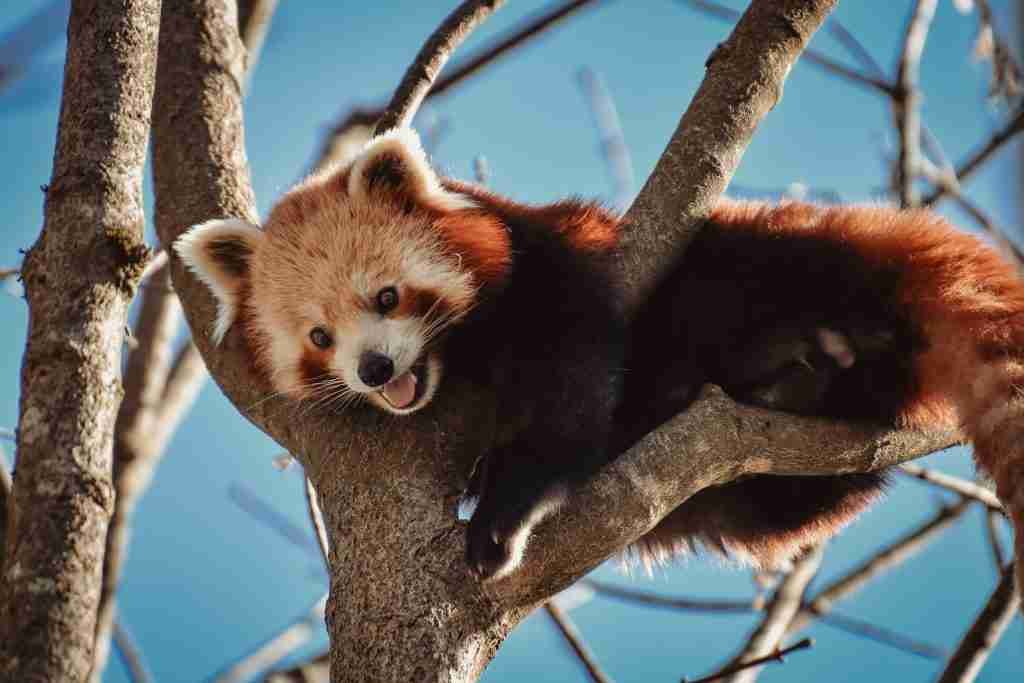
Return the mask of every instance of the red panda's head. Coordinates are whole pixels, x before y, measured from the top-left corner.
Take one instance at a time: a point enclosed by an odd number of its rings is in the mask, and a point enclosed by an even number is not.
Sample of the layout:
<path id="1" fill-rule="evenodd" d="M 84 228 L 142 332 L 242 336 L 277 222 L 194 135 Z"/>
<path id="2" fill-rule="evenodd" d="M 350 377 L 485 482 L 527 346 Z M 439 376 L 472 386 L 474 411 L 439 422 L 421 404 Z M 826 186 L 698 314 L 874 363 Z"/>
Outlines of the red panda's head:
<path id="1" fill-rule="evenodd" d="M 446 189 L 430 167 L 414 131 L 400 128 L 374 138 L 351 163 L 311 176 L 283 196 L 273 208 L 263 228 L 235 219 L 215 220 L 193 227 L 174 244 L 175 251 L 211 290 L 218 301 L 218 315 L 212 335 L 217 344 L 235 323 L 240 325 L 258 364 L 276 390 L 294 398 L 341 404 L 351 397 L 362 397 L 383 410 L 397 414 L 412 413 L 430 402 L 440 381 L 443 366 L 440 345 L 445 330 L 462 319 L 475 304 L 481 287 L 501 279 L 508 267 L 509 239 L 501 222 L 466 195 Z"/>

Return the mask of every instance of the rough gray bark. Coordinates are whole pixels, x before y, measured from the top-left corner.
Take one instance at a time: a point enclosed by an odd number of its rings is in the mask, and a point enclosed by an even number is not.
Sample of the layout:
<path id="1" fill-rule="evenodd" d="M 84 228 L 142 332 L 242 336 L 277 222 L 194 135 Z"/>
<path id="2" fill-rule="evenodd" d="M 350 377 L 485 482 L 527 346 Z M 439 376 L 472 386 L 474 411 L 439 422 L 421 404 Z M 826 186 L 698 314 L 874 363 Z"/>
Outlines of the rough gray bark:
<path id="1" fill-rule="evenodd" d="M 177 296 L 171 287 L 166 258 L 158 268 L 150 263 L 148 279 L 143 288 L 134 335 L 137 345 L 128 356 L 124 379 L 124 398 L 117 416 L 114 439 L 114 465 L 115 507 L 107 533 L 102 587 L 97 619 L 92 682 L 99 683 L 108 660 L 116 613 L 116 593 L 127 556 L 131 533 L 131 524 L 137 503 L 144 494 L 174 432 L 191 407 L 206 377 L 205 367 L 193 343 L 189 342 L 173 357 L 173 345 L 180 323 L 180 307 Z M 247 51 L 245 75 L 250 76 L 258 60 L 260 48 L 276 7 L 276 0 L 247 0 L 240 4 L 239 31 Z"/>
<path id="2" fill-rule="evenodd" d="M 94 661 L 91 679 L 99 683 L 108 658 L 116 614 L 116 594 L 127 555 L 131 532 L 131 523 L 137 503 L 145 492 L 175 430 L 196 396 L 205 377 L 205 370 L 190 343 L 174 358 L 172 346 L 180 320 L 177 298 L 169 287 L 167 268 L 161 268 L 149 278 L 141 303 L 135 334 L 138 346 L 127 358 L 124 380 L 124 397 L 115 423 L 113 476 L 116 498 L 105 544 L 102 588 L 97 616 Z M 181 376 L 182 368 L 187 368 L 185 377 L 173 385 L 171 379 L 176 368 Z M 175 386 L 178 400 L 168 401 L 168 392 Z"/>
<path id="3" fill-rule="evenodd" d="M 760 120 L 770 111 L 781 98 L 788 71 L 838 0 L 787 0 L 776 2 L 752 2 L 727 40 L 719 45 L 709 58 L 705 77 L 657 164 L 625 218 L 625 252 L 619 267 L 634 305 L 694 235 L 698 224 L 727 186 Z"/>
<path id="4" fill-rule="evenodd" d="M 949 443 L 951 435 L 925 436 L 781 415 L 735 405 L 719 391 L 708 390 L 691 410 L 648 437 L 573 498 L 554 524 L 544 525 L 531 542 L 523 572 L 499 584 L 482 586 L 470 577 L 464 565 L 464 525 L 456 521 L 454 506 L 475 456 L 491 442 L 496 418 L 493 397 L 453 384 L 424 412 L 402 421 L 357 407 L 338 415 L 297 413 L 284 399 L 264 400 L 272 389 L 254 374 L 241 338 L 233 331 L 216 350 L 208 342 L 216 305 L 207 289 L 172 258 L 172 275 L 197 342 L 215 380 L 244 415 L 302 461 L 319 494 L 331 543 L 331 594 L 327 610 L 333 680 L 475 680 L 511 628 L 536 605 L 639 536 L 695 491 L 749 472 L 824 473 L 863 471 L 895 463 Z M 811 34 L 832 7 L 833 0 L 756 0 L 734 35 L 715 59 L 705 83 L 631 214 L 631 284 L 650 281 L 726 183 L 757 122 L 777 100 L 784 77 Z M 166 245 L 191 225 L 216 217 L 233 216 L 252 220 L 254 213 L 243 141 L 239 88 L 242 60 L 232 10 L 212 1 L 190 0 L 164 8 L 153 138 L 158 233 Z M 588 529 L 587 534 L 565 535 L 569 528 Z"/>
<path id="5" fill-rule="evenodd" d="M 22 370 L 17 465 L 0 602 L 0 679 L 11 681 L 84 681 L 92 664 L 93 639 L 106 532 L 113 505 L 111 466 L 113 425 L 121 398 L 120 364 L 127 308 L 149 252 L 143 243 L 142 172 L 148 138 L 153 89 L 159 7 L 159 0 L 128 0 L 118 3 L 78 0 L 72 4 L 68 33 L 68 49 L 53 174 L 47 191 L 42 235 L 26 256 L 22 273 L 31 316 Z"/>

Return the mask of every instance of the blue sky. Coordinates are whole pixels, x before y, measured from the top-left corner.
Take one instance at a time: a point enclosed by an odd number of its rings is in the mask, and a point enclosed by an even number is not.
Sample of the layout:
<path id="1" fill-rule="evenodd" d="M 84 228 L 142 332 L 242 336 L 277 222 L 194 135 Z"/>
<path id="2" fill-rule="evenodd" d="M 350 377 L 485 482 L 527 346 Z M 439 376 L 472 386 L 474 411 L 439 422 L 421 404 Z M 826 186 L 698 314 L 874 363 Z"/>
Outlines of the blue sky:
<path id="1" fill-rule="evenodd" d="M 326 585 L 311 546 L 289 542 L 232 502 L 245 490 L 300 529 L 306 525 L 298 472 L 277 472 L 270 463 L 281 449 L 239 417 L 211 383 L 173 442 L 139 511 L 121 598 L 122 615 L 159 680 L 200 682 L 306 612 Z M 654 164 L 703 74 L 704 59 L 730 27 L 669 0 L 622 1 L 599 4 L 427 107 L 421 120 L 443 120 L 448 131 L 434 152 L 437 163 L 453 176 L 469 178 L 475 156 L 487 157 L 493 188 L 522 200 L 543 202 L 571 194 L 608 197 L 611 191 L 588 107 L 575 78 L 580 67 L 600 72 L 617 105 L 639 185 Z M 422 42 L 453 2 L 282 2 L 246 102 L 248 152 L 260 212 L 304 172 L 330 123 L 356 105 L 385 99 Z M 797 181 L 852 201 L 876 200 L 893 146 L 888 102 L 802 63 L 793 70 L 782 101 L 761 126 L 734 180 L 746 188 L 775 189 Z M 842 613 L 871 620 L 930 643 L 951 647 L 996 581 L 978 513 L 973 514 L 917 558 L 842 605 Z M 656 612 L 595 598 L 570 613 L 615 680 L 671 680 L 703 674 L 735 650 L 754 618 Z M 0 233 L 0 267 L 15 265 L 41 228 L 41 185 L 48 182 L 56 128 L 63 47 L 59 28 L 26 65 L 24 76 L 0 94 L 0 124 L 8 163 L 0 167 L 0 203 L 5 209 L 6 228 Z M 989 70 L 969 59 L 976 24 L 942 0 L 922 63 L 923 117 L 951 159 L 960 160 L 1005 119 L 1005 110 L 985 103 Z M 922 680 L 931 678 L 940 665 L 822 626 L 815 626 L 816 647 L 764 672 L 764 681 Z M 888 499 L 832 544 L 817 585 L 843 572 L 878 545 L 933 514 L 939 495 L 915 483 L 899 482 Z M 513 634 L 485 675 L 484 682 L 585 679 L 544 616 L 537 615 Z M 749 575 L 698 557 L 647 580 L 600 568 L 602 578 L 667 593 L 715 596 L 748 595 Z M 908 0 L 889 3 L 846 1 L 835 13 L 887 70 L 893 70 Z M 971 197 L 1018 238 L 1018 149 L 1010 145 L 967 185 Z M 21 298 L 1 296 L 0 427 L 14 427 L 27 312 Z M 979 680 L 996 682 L 1024 669 L 1024 632 L 1018 618 Z M 3 38 L 47 1 L 17 0 L 0 7 L 0 62 L 23 55 L 26 48 Z M 463 54 L 547 3 L 531 0 L 510 3 L 470 40 Z M 969 458 L 959 452 L 937 457 L 938 464 L 958 474 L 971 474 Z M 823 33 L 813 46 L 849 63 L 843 50 Z M 1009 33 L 1008 0 L 992 2 Z M 105 680 L 128 680 L 115 660 Z M 967 218 L 943 204 L 950 217 L 969 228 Z"/>

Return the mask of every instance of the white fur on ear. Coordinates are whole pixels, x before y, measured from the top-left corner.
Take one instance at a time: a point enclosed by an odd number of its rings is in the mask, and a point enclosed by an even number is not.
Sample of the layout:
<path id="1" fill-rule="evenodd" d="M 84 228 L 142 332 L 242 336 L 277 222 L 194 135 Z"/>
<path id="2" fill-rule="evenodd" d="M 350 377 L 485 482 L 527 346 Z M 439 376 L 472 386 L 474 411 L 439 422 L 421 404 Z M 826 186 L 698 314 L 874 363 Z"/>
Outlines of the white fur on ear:
<path id="1" fill-rule="evenodd" d="M 372 138 L 354 160 L 350 174 L 348 192 L 353 197 L 366 198 L 373 184 L 378 181 L 397 186 L 396 191 L 410 193 L 417 199 L 447 211 L 477 208 L 476 203 L 470 198 L 460 193 L 451 192 L 443 188 L 427 159 L 418 135 L 414 129 L 407 127 L 398 127 Z"/>
<path id="2" fill-rule="evenodd" d="M 262 230 L 257 226 L 241 219 L 216 219 L 192 227 L 173 243 L 174 250 L 187 266 L 212 292 L 218 303 L 218 311 L 214 329 L 211 336 L 215 344 L 219 344 L 237 317 L 239 291 L 248 274 L 249 260 L 262 243 L 264 236 Z"/>

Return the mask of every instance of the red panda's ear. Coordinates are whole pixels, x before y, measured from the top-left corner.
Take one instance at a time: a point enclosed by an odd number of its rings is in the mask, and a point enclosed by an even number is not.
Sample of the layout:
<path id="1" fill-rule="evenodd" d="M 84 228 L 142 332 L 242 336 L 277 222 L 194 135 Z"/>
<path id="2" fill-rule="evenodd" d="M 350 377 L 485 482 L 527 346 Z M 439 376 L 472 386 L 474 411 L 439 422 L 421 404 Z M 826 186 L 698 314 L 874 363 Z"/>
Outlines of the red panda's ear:
<path id="1" fill-rule="evenodd" d="M 187 266 L 211 290 L 218 302 L 218 313 L 212 337 L 215 344 L 219 344 L 237 317 L 241 293 L 249 277 L 252 256 L 263 243 L 264 235 L 258 226 L 239 219 L 218 219 L 194 226 L 178 238 L 173 245 L 174 250 Z"/>
<path id="2" fill-rule="evenodd" d="M 465 195 L 444 189 L 429 163 L 416 132 L 410 128 L 396 128 L 374 137 L 354 160 L 349 175 L 348 193 L 353 197 L 365 199 L 376 193 L 400 199 L 406 199 L 444 212 L 477 207 L 472 199 Z"/>

